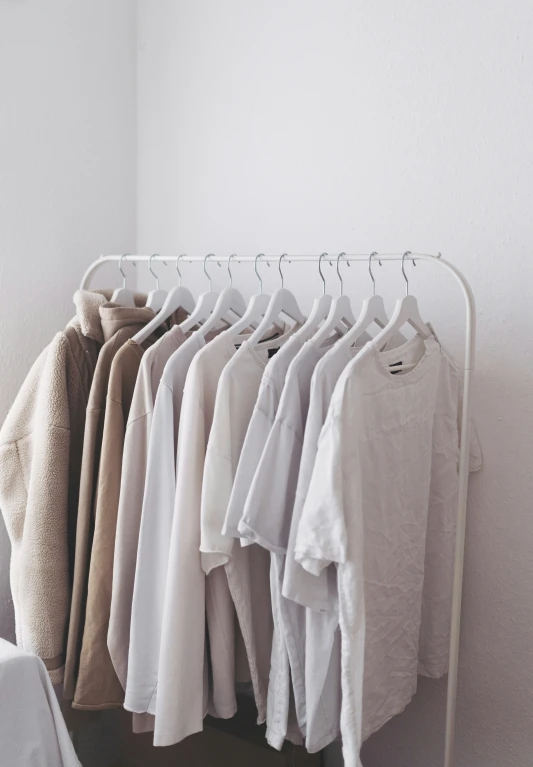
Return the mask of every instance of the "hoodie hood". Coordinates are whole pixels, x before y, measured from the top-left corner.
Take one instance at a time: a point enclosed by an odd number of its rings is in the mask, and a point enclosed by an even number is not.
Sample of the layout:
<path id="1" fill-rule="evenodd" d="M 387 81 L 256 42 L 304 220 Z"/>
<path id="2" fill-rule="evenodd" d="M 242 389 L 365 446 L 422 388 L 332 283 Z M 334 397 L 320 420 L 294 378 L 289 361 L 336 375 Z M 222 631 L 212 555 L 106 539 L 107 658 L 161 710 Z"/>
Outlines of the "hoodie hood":
<path id="1" fill-rule="evenodd" d="M 106 311 L 102 317 L 99 310 L 105 305 L 109 308 L 113 307 L 123 313 L 138 311 L 134 307 L 121 307 L 115 304 L 108 304 L 114 291 L 109 289 L 95 291 L 79 290 L 74 294 L 73 300 L 76 307 L 76 316 L 70 324 L 79 323 L 81 331 L 84 336 L 102 344 L 110 337 L 108 324 L 122 321 L 123 325 L 117 324 L 115 330 L 127 324 L 144 324 L 148 320 L 141 317 L 134 322 L 126 320 L 126 316 L 115 315 Z M 146 294 L 136 293 L 134 297 L 136 307 L 144 307 L 147 298 Z M 152 310 L 145 310 L 151 313 L 148 319 L 153 316 Z M 104 331 L 104 322 L 107 326 Z"/>

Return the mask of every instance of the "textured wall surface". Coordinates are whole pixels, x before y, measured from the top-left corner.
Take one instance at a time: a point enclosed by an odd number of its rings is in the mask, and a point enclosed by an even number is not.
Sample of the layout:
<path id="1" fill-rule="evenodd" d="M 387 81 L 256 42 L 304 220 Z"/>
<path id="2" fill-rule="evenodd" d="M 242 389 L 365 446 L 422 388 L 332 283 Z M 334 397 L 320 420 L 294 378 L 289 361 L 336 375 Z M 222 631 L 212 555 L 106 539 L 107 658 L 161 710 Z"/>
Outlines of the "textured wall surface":
<path id="1" fill-rule="evenodd" d="M 128 250 L 135 246 L 135 140 L 135 7 L 129 0 L 92 0 L 84 3 L 55 0 L 40 3 L 35 0 L 0 0 L 0 296 L 0 354 L 2 373 L 0 388 L 0 419 L 1 423 L 27 372 L 40 351 L 74 314 L 72 296 L 88 263 L 108 249 Z M 7 535 L 0 516 L 0 637 L 14 638 L 12 611 L 8 586 L 9 552 Z M 101 281 L 111 282 L 109 275 L 102 274 Z"/>
<path id="2" fill-rule="evenodd" d="M 533 443 L 533 304 L 530 297 L 533 278 L 533 141 L 533 5 L 527 0 L 498 3 L 449 1 L 357 3 L 350 0 L 272 0 L 268 2 L 139 0 L 139 247 L 145 251 L 205 253 L 307 253 L 404 249 L 441 252 L 464 270 L 475 290 L 480 315 L 474 407 L 485 456 L 485 471 L 471 480 L 458 714 L 457 767 L 530 767 L 533 748 L 533 543 L 531 458 Z M 419 693 L 406 712 L 376 734 L 365 748 L 364 767 L 441 767 L 445 697 L 443 684 L 421 680 Z M 424 316 L 432 320 L 446 344 L 460 355 L 464 310 L 454 282 L 424 263 L 409 271 Z M 309 265 L 287 265 L 286 280 L 306 306 L 321 287 L 316 271 Z M 376 274 L 388 306 L 404 288 L 398 266 L 387 264 Z M 371 289 L 364 265 L 345 268 L 346 288 L 357 304 Z M 198 291 L 206 286 L 199 265 L 183 266 L 186 281 Z M 251 265 L 235 267 L 236 283 L 247 288 L 253 284 Z M 277 269 L 263 269 L 268 287 L 276 286 Z M 220 287 L 228 275 L 214 264 L 211 268 Z"/>

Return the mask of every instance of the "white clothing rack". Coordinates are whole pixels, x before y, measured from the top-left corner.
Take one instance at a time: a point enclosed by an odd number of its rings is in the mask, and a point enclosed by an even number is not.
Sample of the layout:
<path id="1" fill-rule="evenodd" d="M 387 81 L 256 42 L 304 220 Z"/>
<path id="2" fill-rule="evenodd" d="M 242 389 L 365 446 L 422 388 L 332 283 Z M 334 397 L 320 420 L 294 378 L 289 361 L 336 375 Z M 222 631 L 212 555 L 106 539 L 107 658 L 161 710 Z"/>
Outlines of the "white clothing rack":
<path id="1" fill-rule="evenodd" d="M 452 274 L 461 288 L 465 301 L 466 311 L 465 334 L 465 353 L 461 434 L 457 510 L 457 522 L 451 624 L 445 739 L 444 767 L 453 767 L 455 733 L 459 648 L 465 542 L 469 460 L 471 396 L 471 379 L 474 368 L 476 321 L 474 297 L 469 283 L 459 269 L 438 255 L 410 253 L 404 259 L 430 262 Z M 258 256 L 251 255 L 218 256 L 211 253 L 209 257 L 184 255 L 178 256 L 141 255 L 104 255 L 90 265 L 81 282 L 81 289 L 89 289 L 91 279 L 104 263 L 117 262 L 120 268 L 123 261 L 136 262 L 169 262 L 206 263 L 208 258 L 216 262 L 233 263 L 254 262 Z M 319 262 L 320 255 L 295 255 L 283 254 L 288 262 Z M 343 261 L 368 263 L 370 254 L 343 254 Z M 402 261 L 403 253 L 374 254 L 376 259 L 388 261 Z M 281 257 L 261 254 L 261 262 L 281 263 Z M 336 256 L 324 255 L 325 260 L 333 260 Z"/>

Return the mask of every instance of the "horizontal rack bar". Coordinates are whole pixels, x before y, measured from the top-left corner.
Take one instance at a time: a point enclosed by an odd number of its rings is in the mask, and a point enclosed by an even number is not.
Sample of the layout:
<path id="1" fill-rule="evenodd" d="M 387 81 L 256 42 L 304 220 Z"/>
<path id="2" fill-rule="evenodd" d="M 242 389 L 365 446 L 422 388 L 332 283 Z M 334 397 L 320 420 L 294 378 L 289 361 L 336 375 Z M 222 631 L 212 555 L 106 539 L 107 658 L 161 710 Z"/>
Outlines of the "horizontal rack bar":
<path id="1" fill-rule="evenodd" d="M 268 255 L 263 253 L 252 255 L 240 255 L 236 254 L 226 255 L 209 254 L 205 256 L 189 256 L 185 254 L 177 256 L 163 256 L 159 254 L 148 255 L 144 254 L 129 254 L 121 255 L 117 254 L 101 256 L 97 263 L 108 262 L 133 262 L 140 261 L 147 262 L 151 260 L 155 262 L 172 262 L 199 263 L 209 260 L 226 262 L 231 259 L 232 263 L 247 262 L 253 262 L 260 255 L 261 260 L 274 262 L 279 261 L 282 256 L 288 261 L 293 260 L 297 262 L 311 262 L 318 261 L 322 254 L 326 260 L 338 258 L 339 253 L 334 253 L 298 255 L 285 254 Z M 344 261 L 367 261 L 371 253 L 350 254 L 342 253 Z M 386 260 L 401 260 L 405 253 L 376 253 L 375 258 Z M 440 259 L 442 254 L 407 253 L 406 260 L 420 258 L 431 258 Z"/>

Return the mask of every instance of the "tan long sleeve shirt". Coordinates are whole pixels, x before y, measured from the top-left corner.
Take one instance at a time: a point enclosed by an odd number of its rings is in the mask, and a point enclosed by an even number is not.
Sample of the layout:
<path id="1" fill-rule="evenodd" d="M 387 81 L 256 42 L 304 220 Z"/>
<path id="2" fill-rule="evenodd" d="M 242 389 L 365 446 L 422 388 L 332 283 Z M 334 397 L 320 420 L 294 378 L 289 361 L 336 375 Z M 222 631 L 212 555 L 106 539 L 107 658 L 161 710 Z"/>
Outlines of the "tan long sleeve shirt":
<path id="1" fill-rule="evenodd" d="M 85 621 L 78 674 L 73 707 L 83 709 L 105 708 L 122 705 L 124 692 L 111 661 L 107 645 L 107 636 L 111 599 L 112 570 L 125 430 L 137 375 L 144 350 L 140 345 L 130 339 L 117 353 L 111 365 L 102 438 L 100 461 L 94 509 L 94 533 L 90 560 Z"/>
<path id="2" fill-rule="evenodd" d="M 125 433 L 138 374 L 144 352 L 168 327 L 165 323 L 142 346 L 130 339 L 118 351 L 111 364 L 102 437 L 100 461 L 94 508 L 94 533 L 90 560 L 85 621 L 73 707 L 77 709 L 90 710 L 122 706 L 124 698 L 124 690 L 113 665 L 107 642 L 111 605 L 114 553 L 120 494 Z M 179 312 L 171 318 L 171 322 L 181 322 L 187 315 Z"/>

